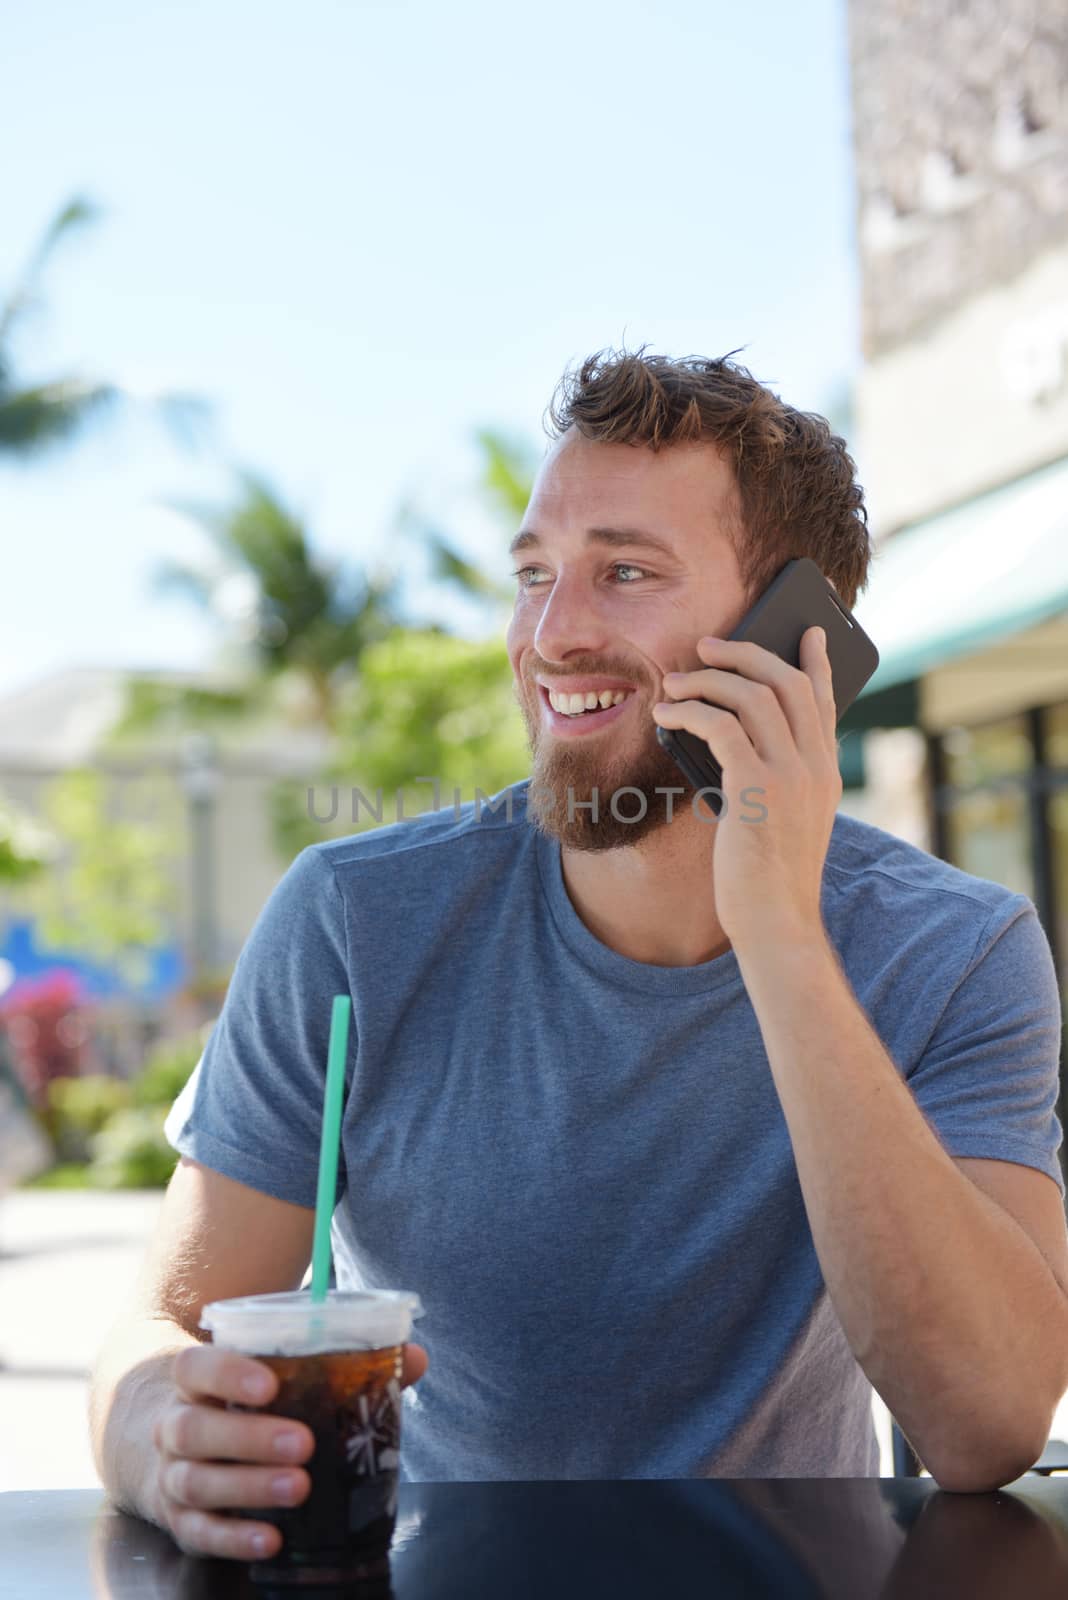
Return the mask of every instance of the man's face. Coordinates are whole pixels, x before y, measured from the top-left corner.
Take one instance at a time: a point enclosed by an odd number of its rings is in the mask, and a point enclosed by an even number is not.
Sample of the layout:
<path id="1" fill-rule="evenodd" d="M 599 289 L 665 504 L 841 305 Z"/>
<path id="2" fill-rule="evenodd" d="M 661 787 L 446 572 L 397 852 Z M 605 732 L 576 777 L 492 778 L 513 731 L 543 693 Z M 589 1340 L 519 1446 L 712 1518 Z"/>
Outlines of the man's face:
<path id="1" fill-rule="evenodd" d="M 527 811 L 535 825 L 571 848 L 600 851 L 634 844 L 667 824 L 667 799 L 656 787 L 685 790 L 671 797 L 674 813 L 688 813 L 695 792 L 658 742 L 651 707 L 664 698 L 663 674 L 702 666 L 695 644 L 704 633 L 726 636 L 747 609 L 738 564 L 727 534 L 736 505 L 733 474 L 715 447 L 707 443 L 670 446 L 655 453 L 649 446 L 595 443 L 571 429 L 553 447 L 538 473 L 520 533 L 535 531 L 539 540 L 514 553 L 517 594 L 506 643 L 534 764 Z M 627 699 L 606 712 L 567 718 L 552 710 L 545 685 L 569 693 L 628 685 Z M 647 797 L 642 820 L 620 821 L 609 808 L 612 795 L 627 787 Z M 640 530 L 662 541 L 665 551 L 649 548 L 636 536 L 610 542 L 587 539 L 590 528 Z M 621 794 L 616 804 L 621 818 L 636 816 L 642 806 L 636 794 Z M 597 789 L 598 820 L 580 806 Z M 568 791 L 575 817 L 568 819 Z"/>

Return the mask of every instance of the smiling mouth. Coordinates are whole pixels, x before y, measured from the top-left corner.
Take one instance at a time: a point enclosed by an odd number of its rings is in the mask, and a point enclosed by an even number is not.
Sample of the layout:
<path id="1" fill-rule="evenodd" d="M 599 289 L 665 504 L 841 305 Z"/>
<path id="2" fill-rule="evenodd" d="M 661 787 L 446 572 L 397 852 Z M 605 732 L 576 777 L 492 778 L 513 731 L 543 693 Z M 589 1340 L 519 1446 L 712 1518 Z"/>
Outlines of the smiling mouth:
<path id="1" fill-rule="evenodd" d="M 543 685 L 538 685 L 538 695 L 544 707 L 547 719 L 552 730 L 562 735 L 594 731 L 619 717 L 636 694 L 632 690 L 623 700 L 606 708 L 591 710 L 570 714 L 558 711 L 551 704 L 547 691 Z"/>

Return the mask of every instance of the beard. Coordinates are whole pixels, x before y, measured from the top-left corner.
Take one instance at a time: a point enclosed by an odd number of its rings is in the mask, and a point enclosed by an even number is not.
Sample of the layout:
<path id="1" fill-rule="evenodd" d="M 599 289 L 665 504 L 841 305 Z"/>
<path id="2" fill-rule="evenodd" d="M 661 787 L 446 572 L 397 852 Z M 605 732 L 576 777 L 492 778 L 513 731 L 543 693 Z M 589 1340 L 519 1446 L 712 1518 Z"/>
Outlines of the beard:
<path id="1" fill-rule="evenodd" d="M 532 775 L 527 797 L 527 817 L 536 828 L 568 849 L 586 851 L 613 850 L 638 845 L 672 822 L 685 827 L 681 813 L 690 813 L 696 790 L 656 739 L 656 725 L 650 717 L 643 720 L 640 706 L 628 714 L 632 723 L 623 741 L 613 727 L 584 737 L 558 738 L 545 729 L 537 696 L 533 713 L 517 685 L 512 688 L 523 716 L 532 760 Z M 714 821 L 702 813 L 702 822 Z"/>

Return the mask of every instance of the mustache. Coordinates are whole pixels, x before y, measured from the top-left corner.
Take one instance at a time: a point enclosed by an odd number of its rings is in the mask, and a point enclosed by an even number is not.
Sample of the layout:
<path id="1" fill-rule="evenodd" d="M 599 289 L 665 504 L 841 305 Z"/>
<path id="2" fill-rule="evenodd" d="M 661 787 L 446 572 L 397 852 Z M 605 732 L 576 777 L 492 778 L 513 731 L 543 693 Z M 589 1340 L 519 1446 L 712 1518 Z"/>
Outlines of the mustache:
<path id="1" fill-rule="evenodd" d="M 629 670 L 601 665 L 591 665 L 564 673 L 555 669 L 534 667 L 527 681 L 532 688 L 537 689 L 539 685 L 536 680 L 538 675 L 562 682 L 588 677 L 617 678 L 628 683 L 633 683 L 637 689 L 646 686 L 643 679 Z"/>

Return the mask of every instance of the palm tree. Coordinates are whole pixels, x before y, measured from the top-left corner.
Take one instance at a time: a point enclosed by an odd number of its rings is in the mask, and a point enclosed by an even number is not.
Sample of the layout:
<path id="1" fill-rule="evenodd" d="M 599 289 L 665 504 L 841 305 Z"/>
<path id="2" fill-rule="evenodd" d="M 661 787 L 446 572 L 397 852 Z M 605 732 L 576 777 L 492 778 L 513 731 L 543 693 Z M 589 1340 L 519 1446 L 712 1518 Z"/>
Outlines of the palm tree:
<path id="1" fill-rule="evenodd" d="M 116 383 L 91 381 L 69 375 L 42 381 L 29 381 L 16 374 L 11 349 L 13 335 L 23 317 L 38 304 L 36 289 L 48 262 L 62 240 L 96 221 L 99 211 L 84 197 L 75 197 L 59 210 L 45 230 L 21 276 L 0 308 L 0 459 L 34 460 L 52 446 L 72 442 L 93 420 L 131 400 L 130 394 Z M 205 401 L 192 395 L 163 394 L 151 402 L 169 428 L 187 443 L 193 430 L 207 415 Z"/>
<path id="2" fill-rule="evenodd" d="M 478 485 L 486 501 L 501 517 L 502 525 L 514 531 L 528 504 L 538 464 L 535 452 L 527 442 L 490 428 L 481 428 L 474 435 L 484 458 Z M 413 536 L 429 553 L 433 579 L 457 586 L 467 596 L 502 609 L 510 608 L 515 597 L 511 586 L 492 577 L 461 554 L 452 540 L 409 500 L 403 504 L 397 516 L 397 531 Z"/>
<path id="3" fill-rule="evenodd" d="M 38 383 L 25 383 L 16 378 L 9 344 L 20 321 L 35 304 L 34 290 L 47 262 L 62 237 L 89 223 L 96 216 L 92 205 L 78 197 L 61 209 L 47 227 L 22 276 L 0 307 L 0 458 L 23 459 L 40 455 L 48 446 L 72 439 L 96 415 L 114 404 L 120 392 L 115 385 L 86 382 L 69 376 Z M 20 883 L 38 875 L 56 846 L 54 836 L 35 823 L 0 794 L 0 883 Z"/>
<path id="4" fill-rule="evenodd" d="M 118 393 L 114 385 L 88 382 L 68 376 L 41 383 L 20 383 L 14 376 L 9 348 L 16 325 L 34 303 L 34 289 L 48 260 L 63 237 L 95 220 L 96 212 L 87 200 L 75 198 L 59 211 L 45 231 L 23 275 L 0 310 L 0 454 L 23 457 L 40 452 L 48 445 L 71 438 L 93 417 L 114 403 Z"/>
<path id="5" fill-rule="evenodd" d="M 268 705 L 281 678 L 294 679 L 303 693 L 304 711 L 296 717 L 335 731 L 340 694 L 354 675 L 364 648 L 387 635 L 399 620 L 398 578 L 384 569 L 369 578 L 313 555 L 304 525 L 261 475 L 246 472 L 239 474 L 239 494 L 232 505 L 219 509 L 178 504 L 173 507 L 200 524 L 214 545 L 213 559 L 203 565 L 169 563 L 156 570 L 157 590 L 181 593 L 217 618 L 251 669 L 243 686 L 229 690 L 175 688 L 144 680 L 134 681 L 119 736 L 144 731 L 171 713 L 195 724 L 218 717 L 234 718 Z"/>

